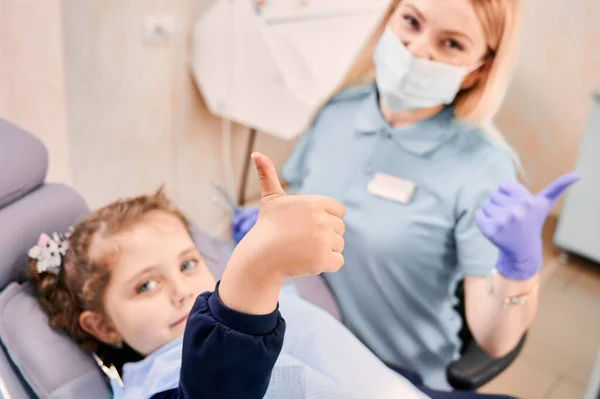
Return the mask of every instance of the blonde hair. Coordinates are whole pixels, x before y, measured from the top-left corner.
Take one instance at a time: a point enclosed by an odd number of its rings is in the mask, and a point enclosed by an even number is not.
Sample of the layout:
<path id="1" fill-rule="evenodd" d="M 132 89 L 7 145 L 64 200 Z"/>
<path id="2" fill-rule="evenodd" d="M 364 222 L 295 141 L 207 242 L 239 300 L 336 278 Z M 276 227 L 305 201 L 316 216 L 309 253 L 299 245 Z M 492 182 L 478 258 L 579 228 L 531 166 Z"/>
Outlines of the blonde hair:
<path id="1" fill-rule="evenodd" d="M 492 120 L 499 110 L 506 93 L 514 65 L 515 55 L 517 48 L 517 36 L 519 31 L 521 15 L 521 0 L 471 0 L 473 7 L 481 22 L 485 33 L 488 47 L 490 51 L 491 65 L 488 71 L 474 87 L 460 91 L 454 101 L 456 119 L 464 120 L 479 127 L 496 142 L 510 151 L 520 172 L 524 172 L 517 153 L 508 145 L 503 136 L 494 125 Z M 373 53 L 386 26 L 402 0 L 392 0 L 374 31 L 363 47 L 362 51 L 336 92 L 349 86 L 372 83 L 374 79 Z"/>

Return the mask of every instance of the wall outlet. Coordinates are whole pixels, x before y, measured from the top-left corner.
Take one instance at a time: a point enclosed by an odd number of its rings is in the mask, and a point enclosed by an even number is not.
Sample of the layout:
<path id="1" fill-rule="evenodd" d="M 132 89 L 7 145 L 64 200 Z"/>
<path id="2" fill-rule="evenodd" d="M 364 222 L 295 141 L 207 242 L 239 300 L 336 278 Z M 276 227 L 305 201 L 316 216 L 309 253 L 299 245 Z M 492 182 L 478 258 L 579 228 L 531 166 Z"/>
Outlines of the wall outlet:
<path id="1" fill-rule="evenodd" d="M 174 17 L 168 13 L 164 15 L 151 15 L 146 17 L 144 23 L 144 36 L 143 38 L 145 43 L 151 45 L 157 45 L 169 43 L 174 33 L 175 25 Z"/>

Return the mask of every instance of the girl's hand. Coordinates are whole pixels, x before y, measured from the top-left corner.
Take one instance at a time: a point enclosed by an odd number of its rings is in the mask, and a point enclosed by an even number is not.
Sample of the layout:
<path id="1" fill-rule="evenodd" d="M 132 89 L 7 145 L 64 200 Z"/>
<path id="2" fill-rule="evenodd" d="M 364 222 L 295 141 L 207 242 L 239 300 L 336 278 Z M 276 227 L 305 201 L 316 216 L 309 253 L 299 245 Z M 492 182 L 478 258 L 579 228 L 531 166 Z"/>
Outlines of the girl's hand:
<path id="1" fill-rule="evenodd" d="M 342 252 L 344 245 L 343 235 L 345 231 L 343 219 L 345 210 L 342 204 L 330 198 L 321 196 L 287 196 L 280 183 L 275 168 L 269 158 L 260 154 L 253 154 L 261 188 L 261 199 L 256 223 L 236 247 L 225 271 L 219 289 L 219 297 L 226 306 L 241 312 L 251 314 L 268 314 L 276 308 L 281 285 L 286 277 L 302 276 L 337 271 L 344 263 Z"/>
<path id="2" fill-rule="evenodd" d="M 342 252 L 344 245 L 343 235 L 345 231 L 343 219 L 345 210 L 342 204 L 331 198 L 320 196 L 286 195 L 279 181 L 276 170 L 269 158 L 261 154 L 253 154 L 261 188 L 261 197 L 256 224 L 238 245 L 246 253 L 252 253 L 251 258 L 271 272 L 287 277 L 291 277 L 337 271 L 344 263 Z"/>

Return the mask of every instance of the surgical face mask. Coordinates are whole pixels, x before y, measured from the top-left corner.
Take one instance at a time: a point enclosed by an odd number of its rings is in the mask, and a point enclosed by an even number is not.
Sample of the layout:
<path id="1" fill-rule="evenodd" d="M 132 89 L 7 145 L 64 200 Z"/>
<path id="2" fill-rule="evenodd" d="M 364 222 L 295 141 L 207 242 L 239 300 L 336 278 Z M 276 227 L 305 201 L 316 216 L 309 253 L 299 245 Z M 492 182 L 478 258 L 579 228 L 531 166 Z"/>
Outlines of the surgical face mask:
<path id="1" fill-rule="evenodd" d="M 450 65 L 414 57 L 403 43 L 395 35 L 390 29 L 386 28 L 380 40 L 374 53 L 374 60 L 377 86 L 382 104 L 387 108 L 393 111 L 408 111 L 418 109 L 434 107 L 439 105 L 452 103 L 460 89 L 463 80 L 466 75 L 481 66 L 483 62 L 471 68 Z"/>

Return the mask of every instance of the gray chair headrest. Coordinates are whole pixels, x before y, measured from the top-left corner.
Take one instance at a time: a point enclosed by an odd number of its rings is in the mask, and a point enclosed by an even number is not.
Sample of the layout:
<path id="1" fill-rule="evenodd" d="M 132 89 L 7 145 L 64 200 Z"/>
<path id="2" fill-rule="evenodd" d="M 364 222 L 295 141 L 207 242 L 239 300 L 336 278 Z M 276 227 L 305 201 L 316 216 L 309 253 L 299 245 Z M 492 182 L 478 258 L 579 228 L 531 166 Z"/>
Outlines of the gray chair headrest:
<path id="1" fill-rule="evenodd" d="M 27 250 L 36 243 L 41 233 L 63 232 L 88 211 L 87 205 L 81 196 L 69 187 L 56 184 L 44 184 L 48 165 L 48 153 L 43 143 L 31 134 L 9 122 L 0 119 L 0 289 L 4 288 L 10 281 L 22 282 L 27 261 Z"/>
<path id="2" fill-rule="evenodd" d="M 47 174 L 48 164 L 48 154 L 44 145 L 40 140 L 24 130 L 6 120 L 0 119 L 0 208 L 21 197 L 36 187 L 42 184 Z"/>
<path id="3" fill-rule="evenodd" d="M 87 205 L 81 196 L 72 189 L 66 186 L 57 184 L 44 184 L 30 192 L 25 196 L 12 202 L 7 206 L 0 208 L 0 291 L 10 282 L 23 282 L 25 278 L 25 269 L 28 261 L 27 256 L 28 251 L 38 240 L 42 232 L 50 234 L 54 232 L 63 233 L 81 217 L 88 212 Z"/>

